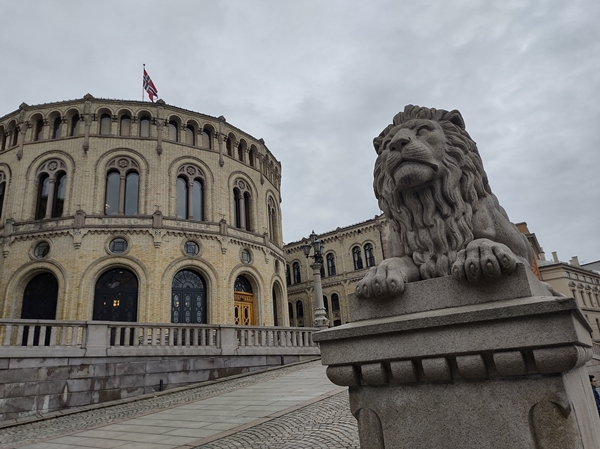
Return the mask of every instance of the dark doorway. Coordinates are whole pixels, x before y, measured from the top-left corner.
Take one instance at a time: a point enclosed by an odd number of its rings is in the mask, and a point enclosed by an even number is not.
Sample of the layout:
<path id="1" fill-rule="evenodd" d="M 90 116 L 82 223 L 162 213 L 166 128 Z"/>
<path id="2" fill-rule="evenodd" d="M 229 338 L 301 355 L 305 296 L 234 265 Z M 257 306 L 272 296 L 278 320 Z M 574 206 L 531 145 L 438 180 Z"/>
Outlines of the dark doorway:
<path id="1" fill-rule="evenodd" d="M 206 304 L 206 287 L 203 278 L 198 274 L 190 270 L 182 270 L 175 275 L 172 282 L 172 323 L 199 324 L 205 324 L 207 321 Z"/>
<path id="2" fill-rule="evenodd" d="M 58 292 L 58 283 L 54 275 L 50 273 L 43 273 L 34 277 L 26 286 L 23 296 L 21 319 L 32 319 L 55 320 L 56 315 Z M 35 326 L 34 331 L 33 345 L 36 346 L 40 344 L 40 336 L 41 326 Z M 44 345 L 48 346 L 50 342 L 51 327 L 47 325 L 44 340 Z M 22 344 L 26 347 L 29 335 L 29 326 L 26 326 L 23 335 Z"/>
<path id="3" fill-rule="evenodd" d="M 93 320 L 135 322 L 137 321 L 138 286 L 138 279 L 133 273 L 128 270 L 119 268 L 108 271 L 99 278 L 96 284 L 94 302 Z"/>

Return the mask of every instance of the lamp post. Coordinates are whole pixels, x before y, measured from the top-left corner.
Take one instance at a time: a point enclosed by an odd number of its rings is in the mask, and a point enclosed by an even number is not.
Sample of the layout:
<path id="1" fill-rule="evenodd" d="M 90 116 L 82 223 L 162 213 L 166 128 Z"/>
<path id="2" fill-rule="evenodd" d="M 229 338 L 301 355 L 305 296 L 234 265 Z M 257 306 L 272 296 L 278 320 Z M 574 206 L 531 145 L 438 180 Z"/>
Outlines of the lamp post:
<path id="1" fill-rule="evenodd" d="M 315 315 L 314 326 L 321 330 L 329 328 L 329 321 L 327 318 L 324 306 L 323 299 L 321 281 L 321 269 L 323 265 L 323 254 L 324 246 L 313 230 L 310 236 L 310 243 L 306 242 L 301 246 L 306 257 L 307 258 L 311 257 L 314 259 L 314 263 L 309 266 L 313 269 L 314 289 Z M 313 249 L 314 255 L 310 256 L 311 247 Z"/>

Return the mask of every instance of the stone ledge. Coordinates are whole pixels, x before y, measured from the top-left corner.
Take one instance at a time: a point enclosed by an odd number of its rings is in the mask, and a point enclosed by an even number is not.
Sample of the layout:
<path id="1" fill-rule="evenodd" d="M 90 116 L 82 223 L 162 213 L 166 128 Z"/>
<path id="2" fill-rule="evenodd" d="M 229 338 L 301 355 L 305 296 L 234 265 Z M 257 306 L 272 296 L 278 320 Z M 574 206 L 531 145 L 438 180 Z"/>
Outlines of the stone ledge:
<path id="1" fill-rule="evenodd" d="M 407 283 L 403 295 L 393 296 L 379 300 L 360 300 L 354 295 L 349 296 L 349 309 L 352 322 L 385 317 L 478 304 L 517 298 L 537 296 L 552 296 L 546 288 L 531 272 L 524 264 L 520 263 L 513 272 L 497 280 L 475 284 L 470 284 L 457 281 L 450 276 L 415 282 Z"/>
<path id="2" fill-rule="evenodd" d="M 567 346 L 542 348 L 527 350 L 500 351 L 489 353 L 477 353 L 452 356 L 419 358 L 370 363 L 328 366 L 327 375 L 334 384 L 349 387 L 420 383 L 453 382 L 457 381 L 501 379 L 534 375 L 552 375 L 561 374 L 582 365 L 592 357 L 591 348 L 575 345 L 565 345 Z"/>

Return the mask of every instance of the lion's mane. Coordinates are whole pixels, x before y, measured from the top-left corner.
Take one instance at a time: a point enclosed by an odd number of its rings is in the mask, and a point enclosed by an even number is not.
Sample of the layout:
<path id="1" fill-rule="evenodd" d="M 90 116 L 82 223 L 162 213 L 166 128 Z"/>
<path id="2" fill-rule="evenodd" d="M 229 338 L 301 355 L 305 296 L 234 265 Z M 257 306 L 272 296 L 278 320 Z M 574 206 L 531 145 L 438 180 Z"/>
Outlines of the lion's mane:
<path id="1" fill-rule="evenodd" d="M 492 193 L 475 143 L 470 137 L 465 128 L 462 118 L 458 112 L 408 105 L 405 109 L 394 117 L 393 121 L 373 142 L 378 155 L 374 171 L 374 189 L 380 207 L 392 223 L 392 232 L 398 232 L 407 255 L 411 257 L 419 269 L 422 279 L 438 277 L 449 275 L 458 252 L 474 239 L 472 221 L 472 203 Z M 393 180 L 386 169 L 387 152 L 384 152 L 391 139 L 390 131 L 397 126 L 411 119 L 426 119 L 436 121 L 442 128 L 445 133 L 447 150 L 437 176 L 432 182 L 420 189 L 403 191 L 398 191 Z"/>

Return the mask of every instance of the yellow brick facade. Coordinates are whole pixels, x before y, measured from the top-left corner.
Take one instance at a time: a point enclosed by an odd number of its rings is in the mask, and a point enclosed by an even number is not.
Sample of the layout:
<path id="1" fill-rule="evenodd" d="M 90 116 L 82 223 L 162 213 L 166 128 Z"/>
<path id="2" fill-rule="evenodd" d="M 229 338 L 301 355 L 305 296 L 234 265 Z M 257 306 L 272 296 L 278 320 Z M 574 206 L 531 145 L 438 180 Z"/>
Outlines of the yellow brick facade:
<path id="1" fill-rule="evenodd" d="M 349 322 L 348 298 L 355 294 L 356 285 L 365 275 L 369 267 L 378 264 L 385 258 L 389 233 L 388 220 L 382 215 L 370 220 L 322 234 L 317 237 L 324 243 L 324 257 L 322 275 L 322 291 L 331 328 Z M 290 271 L 287 277 L 288 289 L 288 316 L 292 325 L 303 326 L 313 326 L 315 309 L 313 271 L 310 266 L 314 261 L 305 257 L 302 248 L 303 240 L 285 245 L 286 269 Z M 356 264 L 353 250 L 359 249 L 361 262 Z M 294 263 L 299 265 L 299 283 L 294 275 Z M 331 274 L 328 256 L 332 259 L 335 266 L 335 274 Z M 339 305 L 337 311 L 333 302 L 336 294 Z M 369 248 L 372 248 L 372 257 L 367 257 Z M 298 313 L 299 303 L 302 308 L 302 317 Z"/>
<path id="2" fill-rule="evenodd" d="M 217 118 L 167 105 L 162 100 L 155 103 L 97 99 L 88 94 L 83 99 L 34 106 L 22 105 L 19 109 L 0 118 L 0 233 L 2 244 L 0 263 L 0 315 L 6 318 L 21 318 L 25 288 L 39 273 L 52 273 L 59 285 L 55 319 L 92 320 L 97 280 L 109 270 L 124 269 L 134 274 L 138 282 L 136 322 L 171 322 L 171 291 L 174 276 L 185 269 L 202 276 L 206 290 L 206 322 L 234 324 L 234 282 L 242 274 L 251 286 L 254 297 L 252 322 L 258 325 L 288 325 L 280 201 L 281 166 L 263 142 L 229 124 L 223 117 Z M 109 164 L 119 169 L 131 169 L 139 175 L 137 213 L 106 215 Z M 177 178 L 193 172 L 201 173 L 203 218 L 178 217 Z M 63 211 L 56 217 L 40 217 L 40 187 L 45 175 L 60 172 L 65 174 Z M 115 237 L 127 241 L 127 249 L 121 253 L 113 253 L 108 246 Z M 184 250 L 185 242 L 195 242 L 200 253 L 191 257 Z M 239 202 L 237 224 L 234 197 L 234 188 L 247 193 Z M 35 255 L 36 246 L 48 242 L 49 252 L 46 256 Z M 149 118 L 149 135 L 141 138 L 143 117 Z M 54 138 L 55 126 L 61 126 L 61 137 Z M 249 261 L 242 260 L 242 251 L 251 256 Z M 248 208 L 247 222 L 240 210 Z"/>

